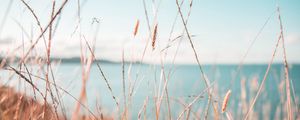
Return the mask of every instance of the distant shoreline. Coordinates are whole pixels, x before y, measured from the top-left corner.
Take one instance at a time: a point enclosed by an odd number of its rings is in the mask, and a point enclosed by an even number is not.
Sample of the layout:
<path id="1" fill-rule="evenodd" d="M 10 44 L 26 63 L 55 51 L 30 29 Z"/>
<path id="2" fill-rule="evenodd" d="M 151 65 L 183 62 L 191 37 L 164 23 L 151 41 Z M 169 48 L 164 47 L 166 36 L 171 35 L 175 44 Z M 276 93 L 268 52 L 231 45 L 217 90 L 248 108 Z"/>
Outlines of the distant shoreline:
<path id="1" fill-rule="evenodd" d="M 52 62 L 53 61 L 59 61 L 63 63 L 80 63 L 81 61 L 80 57 L 72 57 L 70 58 L 50 58 Z M 120 64 L 123 62 L 119 61 L 115 61 L 104 59 L 97 59 L 93 61 L 99 63 L 116 64 Z M 160 64 L 154 63 L 143 62 L 137 61 L 125 61 L 125 64 L 137 64 L 154 65 L 158 65 Z M 222 63 L 205 63 L 201 64 L 204 66 L 217 65 L 237 65 L 240 63 L 224 63 L 220 62 Z M 262 63 L 249 63 L 245 62 L 247 63 L 243 63 L 243 65 L 265 65 L 269 63 L 260 62 Z M 194 65 L 198 65 L 195 63 L 175 63 L 175 65 L 189 65 L 193 66 Z M 293 62 L 289 62 L 290 65 L 300 65 L 300 63 Z M 273 65 L 279 65 L 284 64 L 281 62 L 274 62 Z M 21 59 L 18 57 L 16 57 L 14 61 L 18 61 Z M 0 57 L 0 64 L 4 58 L 2 57 Z M 172 63 L 165 63 L 165 65 L 172 65 Z M 46 59 L 40 57 L 39 59 L 41 60 Z M 34 58 L 28 58 L 31 59 L 36 59 Z M 8 61 L 10 60 L 5 60 Z"/>

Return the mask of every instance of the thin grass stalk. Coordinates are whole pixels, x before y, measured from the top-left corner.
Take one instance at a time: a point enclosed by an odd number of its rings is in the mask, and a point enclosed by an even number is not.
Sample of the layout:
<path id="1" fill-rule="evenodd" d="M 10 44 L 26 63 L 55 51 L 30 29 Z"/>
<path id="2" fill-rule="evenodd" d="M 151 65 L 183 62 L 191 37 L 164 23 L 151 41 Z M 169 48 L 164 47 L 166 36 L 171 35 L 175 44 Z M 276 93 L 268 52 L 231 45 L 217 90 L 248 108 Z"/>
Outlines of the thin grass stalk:
<path id="1" fill-rule="evenodd" d="M 250 104 L 250 106 L 243 119 L 243 120 L 247 120 L 249 115 L 253 108 L 257 100 L 258 96 L 259 96 L 264 85 L 269 73 L 270 69 L 275 57 L 277 50 L 280 40 L 282 37 L 281 33 L 279 36 L 273 52 L 272 55 L 270 62 L 269 61 L 268 66 L 265 73 L 260 86 L 259 87 L 259 88 L 253 100 Z"/>
<path id="2" fill-rule="evenodd" d="M 34 18 L 36 21 L 39 28 L 42 33 L 43 31 L 43 29 L 39 20 L 33 9 L 30 7 L 28 3 L 27 3 L 23 0 L 21 0 L 22 2 L 27 8 L 34 17 Z M 46 39 L 44 35 L 42 35 L 43 41 L 46 49 L 47 51 L 47 48 Z M 52 28 L 52 23 L 48 26 L 50 27 L 51 26 Z M 52 15 L 51 16 L 52 18 Z"/>
<path id="3" fill-rule="evenodd" d="M 231 114 L 231 113 L 226 111 L 225 113 L 227 120 L 233 120 L 233 118 Z"/>
<path id="4" fill-rule="evenodd" d="M 50 60 L 51 47 L 52 35 L 52 22 L 49 27 L 48 45 L 46 48 L 47 48 L 47 67 L 46 78 L 48 82 L 46 83 L 48 88 L 50 89 L 50 95 L 51 93 L 52 100 L 54 107 L 56 118 L 57 119 L 59 119 L 59 117 L 57 109 L 56 101 L 57 101 L 53 94 L 49 81 L 49 72 L 51 72 L 52 70 Z M 55 6 L 55 0 L 53 0 L 52 4 L 52 8 L 51 15 L 50 19 L 53 19 L 54 12 Z M 54 77 L 53 76 L 53 81 L 55 85 L 56 84 L 54 78 Z M 41 30 L 42 32 L 42 29 L 40 26 Z M 53 74 L 52 72 L 52 77 L 53 75 L 54 76 Z M 57 88 L 56 91 L 57 93 Z M 60 96 L 56 96 L 58 97 Z M 61 98 L 57 98 L 59 99 Z M 51 71 L 50 70 L 51 68 Z"/>
<path id="5" fill-rule="evenodd" d="M 85 72 L 87 68 L 85 66 L 85 58 L 83 54 L 83 50 L 82 45 L 81 43 L 81 57 L 80 57 L 82 73 L 82 82 L 81 91 L 79 97 L 79 101 L 82 102 L 86 99 L 86 88 L 87 76 L 86 72 Z M 80 105 L 81 104 L 77 103 L 74 111 L 72 116 L 72 120 L 77 120 L 79 116 L 78 117 L 80 109 Z"/>
<path id="6" fill-rule="evenodd" d="M 142 55 L 140 60 L 138 72 L 137 72 L 138 74 L 136 75 L 139 75 L 139 74 L 141 70 L 141 65 L 144 59 L 144 57 L 146 53 L 150 39 L 151 39 L 152 35 L 149 19 L 148 12 L 146 7 L 146 3 L 145 0 L 143 0 L 144 13 L 146 18 L 147 27 L 148 29 L 149 35 L 146 42 L 145 47 L 144 47 Z M 157 17 L 157 13 L 158 9 L 157 7 L 155 10 L 154 20 L 153 24 L 155 25 L 156 23 L 155 21 Z M 136 77 L 138 78 L 135 80 L 131 90 L 133 91 L 134 87 L 135 84 L 138 79 L 139 76 Z M 154 2 L 153 0 L 152 2 Z"/>
<path id="7" fill-rule="evenodd" d="M 29 79 L 32 84 L 33 82 L 33 81 L 30 73 L 26 64 L 24 63 L 23 62 L 24 66 L 24 67 L 26 71 L 28 74 Z M 34 98 L 36 101 L 36 91 L 34 87 L 32 85 L 33 95 L 34 93 Z"/>
<path id="8" fill-rule="evenodd" d="M 191 109 L 188 109 L 186 117 L 186 120 L 189 120 L 190 118 Z"/>
<path id="9" fill-rule="evenodd" d="M 220 119 L 219 116 L 219 111 L 218 102 L 220 102 L 211 98 L 211 101 L 214 114 L 214 120 L 219 120 Z M 213 67 L 211 72 L 213 73 L 213 78 L 211 79 L 216 80 L 217 80 L 217 66 L 216 61 L 215 59 Z M 214 88 L 211 89 L 212 93 L 217 94 L 219 93 L 214 93 Z"/>
<path id="10" fill-rule="evenodd" d="M 232 86 L 233 82 L 234 84 L 237 78 L 238 80 L 238 76 L 241 71 L 243 67 L 244 61 L 245 61 L 247 57 L 250 52 L 250 51 L 255 43 L 258 39 L 260 35 L 269 21 L 270 21 L 271 17 L 274 15 L 275 11 L 271 13 L 271 14 L 266 20 L 263 25 L 259 30 L 255 37 L 254 38 L 251 42 L 249 46 L 248 46 L 246 51 L 244 55 L 243 55 L 241 60 L 238 65 L 237 70 L 237 71 L 234 76 L 233 78 L 230 86 Z"/>
<path id="11" fill-rule="evenodd" d="M 192 106 L 188 108 L 188 114 L 186 120 L 189 120 L 191 115 L 189 114 L 191 114 L 195 117 L 193 119 L 199 120 L 201 119 L 197 116 L 196 112 L 193 111 L 191 107 L 192 107 Z M 183 102 L 177 99 L 170 98 L 170 100 L 172 100 L 180 104 L 180 106 L 181 104 L 183 108 L 186 108 L 187 107 L 186 103 Z"/>
<path id="12" fill-rule="evenodd" d="M 51 47 L 52 31 L 52 24 L 54 19 L 54 15 L 55 1 L 53 1 L 52 8 L 51 17 L 50 21 L 53 21 L 48 24 L 49 30 L 49 35 L 48 46 L 46 45 L 46 41 L 44 35 L 42 34 L 43 39 L 44 41 L 45 47 L 47 51 L 47 67 L 46 78 L 48 82 L 46 83 L 47 89 L 46 87 L 46 92 L 45 97 L 47 97 L 47 91 L 49 91 L 52 99 L 53 105 L 55 105 L 55 101 L 57 101 L 53 94 L 51 87 L 49 84 L 49 79 L 48 74 L 49 76 L 49 69 L 52 68 L 48 66 L 52 66 L 50 64 L 50 51 Z M 40 30 L 43 33 L 47 31 L 45 29 L 44 31 L 39 20 L 37 16 L 31 7 L 23 0 L 21 0 L 23 4 L 27 7 L 34 17 Z M 24 56 L 23 56 L 20 62 L 22 62 L 24 58 L 26 58 L 30 51 Z M 56 117 L 58 120 L 58 115 L 56 105 L 55 108 Z M 44 110 L 44 114 L 46 110 L 46 108 L 45 107 Z M 46 98 L 44 102 L 46 105 Z M 56 81 L 54 80 L 53 80 L 54 82 Z M 53 72 L 52 75 L 53 77 Z M 52 69 L 51 70 L 52 72 Z M 57 92 L 57 89 L 56 90 Z"/>
<path id="13" fill-rule="evenodd" d="M 146 109 L 149 98 L 149 97 L 148 95 L 144 101 L 143 107 L 139 110 L 138 116 L 138 120 L 141 120 L 141 117 L 143 110 L 145 114 L 146 110 Z M 146 115 L 145 117 L 146 113 L 144 116 L 144 120 L 146 119 Z"/>
<path id="14" fill-rule="evenodd" d="M 143 0 L 144 13 L 146 18 L 147 27 L 148 29 L 149 35 L 146 42 L 143 52 L 140 62 L 141 63 L 143 62 L 145 54 L 147 50 L 150 39 L 154 36 L 151 35 L 154 35 L 150 33 L 152 33 L 151 30 L 149 19 L 148 12 L 146 7 L 146 3 L 145 0 Z M 156 27 L 154 26 L 158 23 L 156 23 L 158 11 L 158 8 L 155 9 L 154 19 L 153 26 Z M 154 2 L 153 0 L 152 2 Z"/>
<path id="15" fill-rule="evenodd" d="M 172 41 L 175 41 L 177 37 L 175 39 L 171 40 L 171 36 L 173 35 L 175 27 L 179 13 L 177 10 L 177 12 L 175 18 L 172 24 L 168 39 L 168 43 L 166 47 L 162 50 L 161 49 L 161 53 L 163 51 L 165 51 L 165 57 L 167 54 L 167 49 L 172 46 L 170 45 Z M 183 1 L 181 1 L 180 6 L 184 5 L 183 4 Z M 188 19 L 188 17 L 186 20 L 187 23 Z M 183 32 L 182 34 L 184 34 Z M 189 18 L 189 15 L 188 16 Z M 184 33 L 184 30 L 183 31 Z"/>
<path id="16" fill-rule="evenodd" d="M 189 42 L 191 46 L 191 47 L 193 50 L 194 55 L 196 60 L 201 73 L 202 78 L 203 78 L 205 83 L 208 88 L 209 85 L 209 81 L 205 76 L 205 74 L 201 64 L 200 63 L 198 56 L 196 51 L 192 40 L 190 34 L 188 30 L 187 25 L 184 19 L 183 15 L 181 11 L 181 8 L 179 4 L 178 0 L 176 0 L 176 4 L 181 17 L 182 22 L 184 27 L 189 40 Z M 208 91 L 207 91 L 208 93 L 210 92 Z"/>
<path id="17" fill-rule="evenodd" d="M 43 94 L 34 84 L 33 82 L 32 82 L 21 73 L 19 71 L 12 67 L 8 65 L 9 68 L 13 71 L 20 77 L 23 79 L 33 87 L 42 97 L 44 97 L 45 100 L 45 98 Z"/>
<path id="18" fill-rule="evenodd" d="M 153 42 L 154 38 L 153 40 L 154 35 L 153 37 L 154 34 L 151 34 L 152 33 L 151 30 L 149 19 L 148 12 L 146 7 L 146 3 L 145 0 L 143 0 L 144 13 L 146 18 L 147 27 L 148 29 L 149 35 L 147 39 L 147 41 L 144 48 L 142 56 L 140 62 L 140 67 L 142 62 L 143 62 L 145 54 L 147 50 L 150 39 L 152 38 L 152 49 L 152 51 L 154 47 L 153 47 L 155 44 L 155 42 Z M 157 13 L 158 9 L 157 7 L 155 10 L 154 20 L 153 24 L 157 26 L 155 21 L 157 17 Z M 156 119 L 158 119 L 159 114 L 157 110 L 158 109 L 155 109 L 156 111 Z M 138 73 L 140 73 L 140 68 L 139 66 Z M 154 33 L 155 30 L 153 30 L 153 33 Z M 153 0 L 152 2 L 154 2 Z M 157 29 L 157 27 L 155 28 Z M 157 30 L 155 31 L 157 32 Z M 155 107 L 157 108 L 157 106 Z M 154 3 L 153 4 L 154 6 Z"/>
<path id="19" fill-rule="evenodd" d="M 127 110 L 126 95 L 126 91 L 125 86 L 126 88 L 125 75 L 125 68 L 124 53 L 124 47 L 123 45 L 122 52 L 122 83 L 123 93 L 124 105 L 124 109 L 123 113 L 124 111 L 122 118 L 125 117 L 125 119 L 129 119 L 127 117 Z"/>
<path id="20" fill-rule="evenodd" d="M 177 98 L 174 98 L 170 97 L 170 101 L 171 99 L 172 101 L 177 103 L 180 104 L 183 108 L 187 108 L 188 105 L 184 102 Z M 190 106 L 187 111 L 189 112 L 191 113 L 189 113 L 188 112 L 187 119 L 190 118 L 191 115 L 188 115 L 191 114 L 192 112 L 192 114 L 194 117 L 194 119 L 200 120 L 199 116 L 197 116 L 196 112 L 195 112 L 190 108 L 193 106 Z M 200 98 L 202 97 L 204 96 L 200 96 Z M 197 97 L 196 95 L 195 97 Z"/>
<path id="21" fill-rule="evenodd" d="M 189 42 L 194 54 L 195 58 L 197 62 L 197 64 L 200 70 L 200 73 L 205 83 L 206 87 L 208 87 L 210 83 L 209 81 L 210 80 L 206 78 L 205 75 L 205 74 L 199 59 L 198 56 L 198 55 L 195 48 L 190 34 L 187 27 L 187 24 L 184 19 L 181 9 L 180 5 L 178 0 L 176 0 L 176 2 L 177 8 L 181 18 L 185 31 L 188 37 Z M 207 92 L 210 97 L 209 98 L 208 102 L 210 102 L 210 99 L 214 98 L 213 97 L 211 94 L 210 90 L 207 91 Z M 192 7 L 192 3 L 193 3 L 191 0 L 190 5 L 190 10 Z M 189 13 L 190 15 L 190 12 Z"/>
<path id="22" fill-rule="evenodd" d="M 160 59 L 161 65 L 161 70 L 162 78 L 164 81 L 163 89 L 162 90 L 162 94 L 159 99 L 158 103 L 158 107 L 157 108 L 159 113 L 161 105 L 164 95 L 165 92 L 166 96 L 167 104 L 168 112 L 168 116 L 169 120 L 173 119 L 172 118 L 171 115 L 171 111 L 169 99 L 168 87 L 168 83 L 169 79 L 166 78 L 165 70 L 163 61 L 162 57 L 162 53 L 160 56 L 161 60 Z"/>
<path id="23" fill-rule="evenodd" d="M 144 13 L 146 18 L 147 27 L 148 29 L 149 35 L 148 37 L 144 48 L 143 51 L 139 65 L 139 68 L 137 73 L 138 73 L 137 75 L 140 73 L 141 69 L 141 65 L 144 59 L 144 57 L 146 53 L 150 39 L 151 39 L 152 35 L 149 18 L 148 11 L 146 7 L 146 3 L 145 0 L 143 0 Z M 131 92 L 129 92 L 130 96 L 129 94 L 130 98 L 128 99 L 131 99 L 131 96 L 134 89 L 134 86 L 135 84 L 138 79 L 138 75 L 137 77 L 137 78 L 134 82 L 133 85 L 130 85 Z M 157 11 L 158 11 L 157 9 L 159 8 L 156 8 L 154 18 L 155 21 L 157 17 Z M 156 23 L 154 20 L 153 24 L 155 25 Z M 158 120 L 157 114 L 156 117 Z"/>
<path id="24" fill-rule="evenodd" d="M 38 37 L 37 39 L 36 37 L 36 39 L 30 47 L 28 51 L 25 53 L 24 58 L 23 56 L 19 62 L 20 63 L 21 63 L 26 59 L 29 54 L 35 47 L 35 46 L 39 41 L 42 36 L 44 36 L 45 33 L 48 29 L 51 23 L 52 24 L 53 22 L 62 11 L 68 1 L 69 0 L 65 0 L 62 4 L 58 10 L 54 15 L 52 19 L 48 22 L 47 26 L 46 26 Z"/>
<path id="25" fill-rule="evenodd" d="M 23 64 L 25 69 L 28 74 L 30 82 L 34 84 L 30 73 L 26 64 L 24 62 Z M 36 93 L 36 91 L 34 87 L 32 86 L 33 91 L 34 95 L 34 99 L 37 100 Z M 42 96 L 45 100 L 47 98 L 43 96 Z M 33 113 L 32 108 L 30 112 Z M 33 105 L 33 102 L 32 103 Z"/>
<path id="26" fill-rule="evenodd" d="M 177 119 L 178 120 L 182 119 L 181 118 L 187 110 L 189 110 L 192 105 L 200 98 L 201 98 L 204 93 L 208 90 L 209 90 L 209 88 L 213 86 L 214 83 L 212 83 L 211 86 L 207 87 L 198 94 L 199 95 L 195 97 L 192 102 L 187 105 L 189 106 L 186 106 L 184 110 L 180 113 Z"/>
<path id="27" fill-rule="evenodd" d="M 129 108 L 132 104 L 132 103 L 131 99 L 132 101 L 131 90 L 132 86 L 131 88 L 132 83 L 133 79 L 132 81 L 131 72 L 132 64 L 134 63 L 130 62 L 127 72 L 128 78 L 127 76 L 128 82 L 128 94 L 127 92 L 128 97 L 127 100 L 128 98 L 127 105 L 128 103 L 127 107 L 129 110 Z"/>
<path id="28" fill-rule="evenodd" d="M 116 98 L 114 94 L 113 95 L 113 91 L 108 81 L 108 80 L 105 75 L 99 63 L 97 62 L 95 62 L 99 71 L 100 71 L 100 73 L 104 80 L 106 84 L 106 85 L 108 88 L 112 96 L 113 100 L 114 100 L 117 107 L 117 111 L 119 111 L 120 107 L 119 108 L 119 103 Z M 85 40 L 87 46 L 91 54 L 96 61 L 96 59 L 94 53 L 91 48 L 88 42 Z"/>
<path id="29" fill-rule="evenodd" d="M 294 85 L 293 79 L 289 79 L 291 80 L 291 87 L 292 91 L 294 98 L 293 96 L 294 100 L 293 98 L 294 101 L 296 113 L 295 119 L 298 119 L 299 113 L 298 115 L 299 111 L 296 99 L 295 94 L 296 96 L 295 92 L 293 84 Z"/>
<path id="30" fill-rule="evenodd" d="M 208 118 L 208 116 L 211 104 L 213 103 L 211 103 L 212 97 L 211 99 L 212 95 L 210 93 L 208 96 L 208 103 L 205 110 L 204 119 L 207 120 Z"/>
<path id="31" fill-rule="evenodd" d="M 290 87 L 289 72 L 287 60 L 286 53 L 286 51 L 284 39 L 283 28 L 282 21 L 280 13 L 280 9 L 279 6 L 277 6 L 278 18 L 280 26 L 280 33 L 282 37 L 281 39 L 283 51 L 284 66 L 285 74 L 285 79 L 286 89 L 287 105 L 287 109 L 286 107 L 288 114 L 288 120 L 290 120 L 294 119 L 293 114 L 293 112 L 291 102 L 291 92 Z"/>
<path id="32" fill-rule="evenodd" d="M 166 92 L 167 100 L 166 98 L 167 102 L 168 112 L 169 119 L 172 119 L 171 112 L 170 104 L 169 99 L 168 89 L 167 85 L 170 78 L 169 76 L 167 80 L 164 69 L 163 65 L 164 66 L 162 58 L 162 55 L 161 58 L 161 66 L 163 67 L 161 67 L 163 75 L 163 78 L 165 83 L 163 87 L 163 91 Z M 173 23 L 169 37 L 169 41 L 170 43 L 170 38 L 172 34 L 175 27 L 175 24 L 177 20 L 178 12 L 177 13 L 177 14 Z M 163 93 L 159 101 L 158 109 L 160 109 L 160 105 L 163 97 L 164 97 L 164 95 Z M 167 51 L 166 51 L 165 50 L 164 58 L 166 57 L 167 53 Z M 155 30 L 157 33 L 156 28 L 157 30 L 157 26 L 156 24 L 154 32 Z M 183 1 L 182 1 L 180 5 L 184 4 L 183 3 Z M 188 16 L 189 18 L 190 13 Z M 163 51 L 162 49 L 161 53 Z M 156 38 L 156 35 L 155 36 Z M 155 43 L 155 40 L 154 41 Z M 167 47 L 166 49 L 167 50 Z"/>
<path id="33" fill-rule="evenodd" d="M 147 27 L 149 32 L 149 34 L 151 31 L 151 29 L 149 19 L 148 12 L 146 6 L 145 0 L 143 0 L 144 13 L 146 18 Z M 150 38 L 149 40 L 150 37 L 151 39 L 151 35 L 150 33 L 149 35 L 149 38 L 148 38 L 145 46 L 143 52 L 141 59 L 141 63 L 143 61 L 144 57 L 145 54 L 149 43 Z"/>
<path id="34" fill-rule="evenodd" d="M 50 83 L 50 84 L 61 90 L 63 92 L 70 96 L 70 97 L 78 103 L 85 109 L 95 118 L 96 118 L 95 114 L 86 106 L 82 103 L 74 96 L 66 90 L 60 86 L 58 86 L 58 85 L 51 82 Z M 27 78 L 21 73 L 25 73 L 26 72 L 19 71 L 14 68 L 10 66 L 7 66 L 11 69 L 4 69 L 7 70 L 12 71 L 14 72 L 22 78 L 34 88 L 43 98 L 44 100 L 45 98 L 45 97 L 41 91 Z M 32 76 L 36 77 L 45 82 L 46 82 L 46 79 L 44 78 L 38 77 L 40 76 L 29 74 Z"/>
<path id="35" fill-rule="evenodd" d="M 27 78 L 21 73 L 25 73 L 27 72 L 21 71 L 19 71 L 14 68 L 10 66 L 7 66 L 11 69 L 6 68 L 5 70 L 12 71 L 14 72 L 22 78 L 28 83 L 43 97 L 44 97 L 43 93 Z M 82 103 L 74 96 L 65 89 L 60 86 L 58 86 L 58 85 L 51 82 L 50 83 L 50 84 L 62 91 L 62 92 L 67 94 L 68 95 L 74 100 L 77 102 L 84 108 L 92 115 L 96 118 L 96 117 L 92 111 L 88 109 L 89 108 Z M 38 76 L 36 75 L 31 74 L 32 73 L 28 73 L 26 74 L 30 74 L 30 76 L 36 77 L 37 78 L 45 82 L 46 82 L 46 79 Z"/>
<path id="36" fill-rule="evenodd" d="M 82 42 L 81 24 L 81 20 L 80 12 L 81 14 L 80 4 L 80 0 L 77 0 L 77 24 L 76 31 L 78 26 L 79 31 L 78 35 L 80 43 L 80 55 L 81 71 L 82 83 L 79 97 L 79 101 L 82 102 L 86 100 L 86 89 L 87 75 L 86 71 L 88 68 L 88 64 L 87 66 L 86 59 L 87 59 L 84 53 L 84 50 Z M 77 120 L 79 117 L 80 109 L 80 105 L 81 104 L 77 103 L 74 110 L 72 117 L 72 120 Z M 75 30 L 74 33 L 76 32 Z"/>

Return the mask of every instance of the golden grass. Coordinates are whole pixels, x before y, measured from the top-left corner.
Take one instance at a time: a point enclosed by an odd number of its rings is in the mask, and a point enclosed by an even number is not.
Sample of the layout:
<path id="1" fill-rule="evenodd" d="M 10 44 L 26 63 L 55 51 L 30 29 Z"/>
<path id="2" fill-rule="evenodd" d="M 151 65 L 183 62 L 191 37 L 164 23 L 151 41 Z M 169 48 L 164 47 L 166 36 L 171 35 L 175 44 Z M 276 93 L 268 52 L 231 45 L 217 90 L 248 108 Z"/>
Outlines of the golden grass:
<path id="1" fill-rule="evenodd" d="M 15 91 L 11 88 L 6 86 L 0 86 L 0 118 L 1 120 L 18 119 L 22 119 L 26 120 L 33 119 L 46 119 L 50 120 L 51 119 L 55 119 L 55 115 L 52 110 L 50 106 L 47 104 L 45 105 L 23 94 L 19 93 Z"/>
<path id="2" fill-rule="evenodd" d="M 15 119 L 28 120 L 32 119 L 33 120 L 42 120 L 40 119 L 49 120 L 64 120 L 65 118 L 61 114 L 57 119 L 53 108 L 47 103 L 45 106 L 44 103 L 25 95 L 25 94 L 16 91 L 12 88 L 7 86 L 2 86 L 1 84 L 0 89 L 0 120 L 11 120 Z M 97 119 L 102 120 L 111 120 L 114 118 L 107 116 L 99 115 L 99 117 L 90 116 L 84 115 L 78 115 L 78 120 L 93 120 Z"/>
<path id="3" fill-rule="evenodd" d="M 155 48 L 156 40 L 157 38 L 157 34 L 158 24 L 155 24 L 155 25 L 152 36 L 152 50 L 156 49 Z"/>
<path id="4" fill-rule="evenodd" d="M 231 92 L 231 90 L 228 90 L 223 100 L 222 108 L 222 112 L 225 112 L 230 98 Z"/>
<path id="5" fill-rule="evenodd" d="M 139 26 L 139 22 L 140 24 L 139 20 L 137 20 L 135 25 L 133 35 L 136 36 L 138 32 Z"/>

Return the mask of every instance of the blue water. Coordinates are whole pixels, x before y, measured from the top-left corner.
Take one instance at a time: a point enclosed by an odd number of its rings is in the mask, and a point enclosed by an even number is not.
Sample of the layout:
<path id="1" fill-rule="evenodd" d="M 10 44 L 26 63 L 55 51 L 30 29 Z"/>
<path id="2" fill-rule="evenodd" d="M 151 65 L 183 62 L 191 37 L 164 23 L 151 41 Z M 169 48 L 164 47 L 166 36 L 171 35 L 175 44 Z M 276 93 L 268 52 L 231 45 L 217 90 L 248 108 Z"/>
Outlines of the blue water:
<path id="1" fill-rule="evenodd" d="M 232 91 L 229 104 L 228 109 L 236 119 L 241 117 L 241 79 L 246 80 L 246 92 L 247 96 L 246 100 L 248 104 L 256 92 L 256 88 L 250 87 L 256 83 L 253 79 L 257 78 L 257 84 L 260 84 L 267 68 L 267 64 L 256 64 L 254 65 L 243 65 L 242 69 L 238 72 L 237 71 L 238 65 L 204 65 L 203 68 L 207 78 L 213 86 L 215 95 L 213 99 L 221 104 L 223 98 L 228 90 Z M 161 71 L 161 65 L 133 64 L 125 64 L 125 77 L 127 104 L 129 95 L 132 93 L 131 103 L 129 107 L 130 114 L 132 119 L 137 119 L 138 113 L 143 106 L 143 104 L 147 97 L 149 98 L 146 110 L 147 117 L 155 117 L 155 106 L 154 104 L 156 96 L 163 93 L 164 80 Z M 173 118 L 176 118 L 183 109 L 182 105 L 177 101 L 183 101 L 187 104 L 191 102 L 195 97 L 205 89 L 205 84 L 200 73 L 198 66 L 194 65 L 164 65 L 166 80 L 168 80 L 168 94 L 169 94 L 171 110 Z M 91 69 L 89 79 L 87 82 L 87 104 L 91 110 L 96 111 L 97 106 L 101 106 L 104 113 L 116 115 L 116 105 L 108 88 L 96 65 L 94 64 Z M 283 64 L 273 64 L 267 79 L 262 93 L 259 97 L 254 109 L 258 112 L 261 117 L 265 115 L 263 106 L 267 103 L 271 105 L 269 110 L 271 119 L 274 118 L 275 113 L 278 106 L 282 108 L 281 115 L 285 109 L 280 101 L 280 97 L 285 98 L 285 95 L 281 94 L 278 88 L 280 83 L 284 79 Z M 63 63 L 54 68 L 54 75 L 58 85 L 62 87 L 78 98 L 81 88 L 82 83 L 81 76 L 81 67 L 79 63 Z M 105 63 L 100 64 L 105 75 L 112 89 L 114 95 L 116 96 L 122 110 L 124 101 L 122 83 L 122 65 L 115 63 Z M 294 97 L 298 99 L 300 95 L 300 73 L 300 64 L 293 64 L 289 66 L 290 78 L 293 83 L 293 89 L 295 93 Z M 207 94 L 205 94 L 193 105 L 192 110 L 200 116 L 203 116 L 207 101 Z M 66 94 L 62 94 L 66 109 L 69 111 L 68 114 L 74 109 L 75 104 L 75 100 Z M 162 105 L 161 116 L 167 116 L 167 105 L 165 100 Z M 130 85 L 135 87 L 131 92 Z M 213 109 L 211 108 L 209 113 L 213 113 Z"/>

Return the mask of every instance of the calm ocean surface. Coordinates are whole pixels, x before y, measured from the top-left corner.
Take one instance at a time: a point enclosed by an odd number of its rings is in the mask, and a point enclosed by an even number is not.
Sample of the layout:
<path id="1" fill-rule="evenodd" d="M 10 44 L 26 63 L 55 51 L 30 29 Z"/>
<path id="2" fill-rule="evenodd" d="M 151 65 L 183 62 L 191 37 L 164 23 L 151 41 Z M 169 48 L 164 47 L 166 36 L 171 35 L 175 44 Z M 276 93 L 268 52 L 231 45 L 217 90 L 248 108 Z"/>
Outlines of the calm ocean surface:
<path id="1" fill-rule="evenodd" d="M 232 95 L 230 99 L 229 108 L 233 115 L 240 114 L 241 108 L 241 93 L 242 89 L 241 84 L 241 79 L 245 80 L 246 101 L 249 102 L 254 96 L 256 89 L 261 82 L 267 68 L 267 64 L 260 64 L 256 65 L 244 65 L 238 75 L 236 76 L 238 65 L 203 65 L 207 77 L 214 86 L 214 90 L 217 94 L 213 100 L 222 102 L 224 96 L 229 89 L 232 90 Z M 128 100 L 129 93 L 132 93 L 132 103 L 129 110 L 132 114 L 132 118 L 136 120 L 138 112 L 142 107 L 145 100 L 148 95 L 149 99 L 147 109 L 147 116 L 155 115 L 154 99 L 158 94 L 158 90 L 160 90 L 159 94 L 161 94 L 163 83 L 160 65 L 134 64 L 130 65 L 126 63 L 125 68 L 126 80 L 126 96 Z M 168 89 L 170 100 L 172 114 L 176 115 L 183 110 L 182 106 L 177 102 L 180 100 L 189 103 L 200 93 L 205 89 L 205 85 L 200 73 L 199 68 L 195 65 L 165 65 L 165 75 L 168 80 Z M 282 105 L 280 101 L 280 96 L 285 99 L 284 90 L 282 94 L 279 89 L 281 81 L 284 80 L 283 64 L 273 64 L 266 81 L 264 90 L 258 99 L 258 102 L 254 109 L 258 111 L 261 114 L 266 114 L 262 110 L 264 105 L 269 105 L 268 108 L 270 112 L 271 118 L 273 118 L 277 107 Z M 95 63 L 91 68 L 90 78 L 87 82 L 87 100 L 88 105 L 92 110 L 96 109 L 97 103 L 105 111 L 110 114 L 112 110 L 116 110 L 116 106 L 107 86 Z M 81 86 L 81 68 L 79 63 L 62 63 L 54 69 L 55 77 L 57 84 L 64 88 L 77 98 L 79 97 Z M 122 69 L 121 64 L 115 63 L 105 63 L 100 64 L 112 88 L 114 94 L 122 107 L 123 106 Z M 297 101 L 300 96 L 300 64 L 290 64 L 290 78 L 293 83 L 293 88 Z M 205 93 L 203 98 L 199 99 L 193 107 L 194 112 L 204 111 L 207 101 L 207 96 Z M 63 94 L 63 100 L 67 109 L 72 111 L 75 105 L 75 100 L 66 94 Z M 161 114 L 166 115 L 166 104 L 163 104 Z M 129 88 L 130 84 L 135 86 L 131 92 Z"/>

